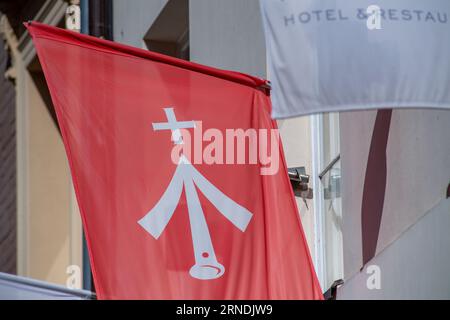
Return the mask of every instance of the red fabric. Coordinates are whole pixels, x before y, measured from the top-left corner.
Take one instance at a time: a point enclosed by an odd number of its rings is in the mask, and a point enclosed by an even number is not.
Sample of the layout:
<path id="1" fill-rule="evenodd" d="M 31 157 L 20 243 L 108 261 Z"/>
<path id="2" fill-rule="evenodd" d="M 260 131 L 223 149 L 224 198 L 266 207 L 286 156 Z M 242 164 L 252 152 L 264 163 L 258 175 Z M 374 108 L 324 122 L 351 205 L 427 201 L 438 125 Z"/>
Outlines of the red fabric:
<path id="1" fill-rule="evenodd" d="M 309 254 L 280 146 L 280 169 L 276 175 L 260 176 L 260 165 L 220 165 L 194 164 L 195 168 L 227 196 L 254 214 L 244 233 L 238 229 L 220 213 L 197 188 L 217 258 L 227 268 L 222 277 L 212 280 L 199 280 L 190 276 L 189 271 L 194 262 L 194 255 L 185 190 L 170 221 L 157 240 L 137 223 L 160 200 L 177 168 L 170 157 L 173 144 L 170 131 L 154 131 L 151 123 L 167 121 L 163 108 L 173 107 L 178 121 L 203 120 L 203 129 L 216 128 L 224 132 L 228 128 L 271 129 L 277 127 L 270 117 L 270 98 L 258 88 L 265 80 L 234 72 L 223 71 L 33 22 L 26 26 L 32 36 L 51 94 L 69 161 L 87 240 L 97 295 L 102 299 L 323 299 Z"/>

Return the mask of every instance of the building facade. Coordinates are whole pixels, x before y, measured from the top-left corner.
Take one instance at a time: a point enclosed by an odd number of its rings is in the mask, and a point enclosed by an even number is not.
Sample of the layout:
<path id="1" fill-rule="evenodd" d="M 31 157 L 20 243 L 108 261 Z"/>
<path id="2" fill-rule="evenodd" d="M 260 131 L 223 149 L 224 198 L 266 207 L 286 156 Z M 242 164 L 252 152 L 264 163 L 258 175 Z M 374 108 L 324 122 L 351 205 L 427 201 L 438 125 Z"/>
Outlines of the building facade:
<path id="1" fill-rule="evenodd" d="M 287 162 L 289 168 L 304 167 L 310 178 L 310 192 L 296 198 L 300 216 L 317 273 L 324 293 L 343 279 L 337 291 L 337 299 L 380 298 L 450 298 L 450 278 L 446 275 L 450 267 L 450 199 L 446 198 L 450 178 L 450 112 L 442 110 L 416 110 L 347 112 L 339 114 L 323 114 L 278 121 Z M 12 62 L 6 71 L 14 78 L 15 94 L 15 115 L 15 134 L 7 141 L 16 145 L 17 155 L 15 174 L 16 186 L 13 193 L 17 208 L 0 206 L 0 215 L 16 221 L 16 272 L 21 275 L 64 285 L 71 274 L 67 269 L 71 265 L 83 267 L 83 251 L 81 225 L 62 143 L 42 73 L 29 37 L 12 18 L 19 14 L 10 7 L 0 8 L 7 15 L 2 20 L 2 31 Z M 266 66 L 267 57 L 258 0 L 113 0 L 107 1 L 89 0 L 88 13 L 89 33 L 125 44 L 150 50 L 215 67 L 242 72 L 270 79 Z M 69 3 L 61 0 L 46 0 L 28 7 L 22 14 L 22 20 L 30 19 L 64 27 L 64 14 Z"/>
<path id="2" fill-rule="evenodd" d="M 16 273 L 22 276 L 65 285 L 72 265 L 82 265 L 82 240 L 81 224 L 72 185 L 68 164 L 47 86 L 30 37 L 21 23 L 28 20 L 37 20 L 54 25 L 64 27 L 65 10 L 68 4 L 63 1 L 0 1 L 0 10 L 3 14 L 1 21 L 1 39 L 8 47 L 8 58 L 10 62 L 6 71 L 7 78 L 15 84 L 15 108 L 9 111 L 9 118 L 15 117 L 15 134 L 13 139 L 16 147 L 15 169 L 8 169 L 8 175 L 13 176 L 15 180 L 15 187 L 9 188 L 8 193 L 14 195 L 16 204 L 15 217 L 16 221 L 15 236 L 16 248 L 15 253 Z M 10 212 L 2 210 L 0 216 L 10 215 Z M 1 101 L 7 98 L 2 94 Z M 2 267 L 0 271 L 7 271 Z"/>

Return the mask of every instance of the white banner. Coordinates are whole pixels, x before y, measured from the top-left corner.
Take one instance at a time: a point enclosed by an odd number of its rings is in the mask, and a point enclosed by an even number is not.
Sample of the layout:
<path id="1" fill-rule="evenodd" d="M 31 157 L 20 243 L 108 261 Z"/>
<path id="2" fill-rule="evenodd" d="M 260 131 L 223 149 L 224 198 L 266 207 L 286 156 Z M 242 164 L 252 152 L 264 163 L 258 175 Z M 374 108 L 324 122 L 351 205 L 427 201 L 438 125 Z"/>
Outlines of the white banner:
<path id="1" fill-rule="evenodd" d="M 381 108 L 450 108 L 450 0 L 261 0 L 261 8 L 264 24 L 269 61 L 269 78 L 272 83 L 273 118 L 284 118 L 314 113 Z"/>

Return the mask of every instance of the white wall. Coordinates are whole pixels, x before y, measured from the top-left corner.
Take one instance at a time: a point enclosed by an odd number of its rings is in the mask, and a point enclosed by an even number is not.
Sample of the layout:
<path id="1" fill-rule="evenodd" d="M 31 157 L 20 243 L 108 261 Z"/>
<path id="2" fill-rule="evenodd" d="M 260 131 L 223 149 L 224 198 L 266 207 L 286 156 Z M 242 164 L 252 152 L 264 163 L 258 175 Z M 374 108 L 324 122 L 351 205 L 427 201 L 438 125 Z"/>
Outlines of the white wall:
<path id="1" fill-rule="evenodd" d="M 393 110 L 386 154 L 387 162 L 387 173 L 386 192 L 379 236 L 377 246 L 377 254 L 400 237 L 402 233 L 412 226 L 432 208 L 445 198 L 445 193 L 450 180 L 450 112 L 442 110 L 426 110 L 417 109 L 413 110 Z M 351 277 L 361 269 L 362 263 L 361 211 L 362 197 L 367 161 L 376 114 L 376 111 L 342 113 L 340 118 L 341 126 L 342 185 L 343 193 L 344 270 L 346 279 Z"/>
<path id="2" fill-rule="evenodd" d="M 337 295 L 338 299 L 450 299 L 450 278 L 449 274 L 450 266 L 450 198 L 440 202 L 411 227 L 399 236 L 397 240 L 383 250 L 369 263 L 363 271 L 357 273 L 349 279 L 345 283 L 338 291 Z M 370 276 L 367 272 L 367 266 L 376 265 L 380 268 L 380 289 L 373 289 L 369 290 L 366 284 L 369 278 L 374 275 L 372 270 Z"/>

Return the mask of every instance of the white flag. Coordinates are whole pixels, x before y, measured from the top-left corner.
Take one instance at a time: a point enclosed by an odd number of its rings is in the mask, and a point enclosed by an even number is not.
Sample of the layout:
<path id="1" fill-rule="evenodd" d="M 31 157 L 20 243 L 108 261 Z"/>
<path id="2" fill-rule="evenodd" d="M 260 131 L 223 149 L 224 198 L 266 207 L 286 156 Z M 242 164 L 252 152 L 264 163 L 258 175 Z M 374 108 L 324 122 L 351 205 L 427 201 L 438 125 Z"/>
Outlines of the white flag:
<path id="1" fill-rule="evenodd" d="M 272 83 L 273 118 L 284 118 L 314 113 L 381 108 L 450 108 L 450 0 L 260 0 L 269 60 L 269 78 Z"/>

